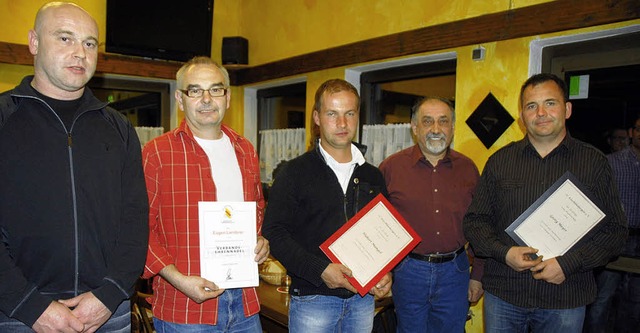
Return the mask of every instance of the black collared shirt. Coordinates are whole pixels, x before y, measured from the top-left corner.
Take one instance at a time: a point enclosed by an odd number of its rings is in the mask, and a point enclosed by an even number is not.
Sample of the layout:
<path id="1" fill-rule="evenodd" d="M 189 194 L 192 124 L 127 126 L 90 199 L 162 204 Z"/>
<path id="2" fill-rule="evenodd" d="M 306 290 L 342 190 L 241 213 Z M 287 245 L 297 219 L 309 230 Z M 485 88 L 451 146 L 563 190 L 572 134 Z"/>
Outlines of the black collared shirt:
<path id="1" fill-rule="evenodd" d="M 485 290 L 514 305 L 529 308 L 573 308 L 591 303 L 596 297 L 596 285 L 591 271 L 596 267 L 604 265 L 622 249 L 627 233 L 627 222 L 621 206 L 619 195 L 612 176 L 612 172 L 605 156 L 592 146 L 572 138 L 568 134 L 561 144 L 542 159 L 526 137 L 501 149 L 490 157 L 485 167 L 472 202 L 463 221 L 464 232 L 478 256 L 490 257 L 486 262 L 483 284 Z M 533 279 L 530 271 L 517 272 L 506 265 L 505 258 L 510 247 L 517 245 L 504 230 L 567 171 L 571 171 L 595 197 L 606 216 L 599 224 L 595 232 L 557 259 L 567 278 L 560 286 Z"/>

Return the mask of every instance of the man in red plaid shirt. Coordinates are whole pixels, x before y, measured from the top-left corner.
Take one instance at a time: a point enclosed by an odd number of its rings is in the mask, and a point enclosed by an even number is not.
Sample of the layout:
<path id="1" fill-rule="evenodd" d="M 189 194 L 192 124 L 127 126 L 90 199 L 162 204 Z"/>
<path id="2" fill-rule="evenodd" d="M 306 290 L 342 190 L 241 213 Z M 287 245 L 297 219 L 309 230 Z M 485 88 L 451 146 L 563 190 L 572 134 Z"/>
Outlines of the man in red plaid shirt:
<path id="1" fill-rule="evenodd" d="M 195 329 L 199 332 L 262 332 L 258 315 L 260 308 L 255 288 L 222 289 L 200 276 L 198 201 L 253 201 L 257 203 L 257 228 L 258 232 L 255 261 L 261 264 L 269 255 L 269 243 L 260 234 L 265 203 L 262 191 L 257 153 L 249 141 L 222 123 L 224 115 L 230 104 L 229 75 L 225 69 L 206 57 L 196 57 L 185 64 L 177 73 L 177 88 L 175 98 L 186 117 L 177 128 L 149 142 L 143 149 L 143 163 L 150 204 L 149 226 L 150 232 L 148 254 L 143 278 L 149 278 L 158 275 L 154 282 L 152 302 L 155 328 L 157 332 L 173 332 Z"/>

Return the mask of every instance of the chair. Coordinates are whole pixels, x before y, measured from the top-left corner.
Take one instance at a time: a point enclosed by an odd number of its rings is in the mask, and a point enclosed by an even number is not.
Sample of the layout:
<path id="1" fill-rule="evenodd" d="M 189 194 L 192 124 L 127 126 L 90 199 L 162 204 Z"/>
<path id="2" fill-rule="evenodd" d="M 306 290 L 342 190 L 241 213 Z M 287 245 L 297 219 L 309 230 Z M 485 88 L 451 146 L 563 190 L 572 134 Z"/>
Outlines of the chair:
<path id="1" fill-rule="evenodd" d="M 396 333 L 397 320 L 395 312 L 395 308 L 391 297 L 385 297 L 380 299 L 376 299 L 375 309 L 375 313 L 373 326 L 372 333 Z"/>
<path id="2" fill-rule="evenodd" d="M 153 325 L 151 310 L 151 306 L 145 299 L 152 296 L 151 280 L 139 279 L 136 284 L 135 293 L 131 298 L 132 316 L 132 333 L 154 333 L 155 331 Z"/>

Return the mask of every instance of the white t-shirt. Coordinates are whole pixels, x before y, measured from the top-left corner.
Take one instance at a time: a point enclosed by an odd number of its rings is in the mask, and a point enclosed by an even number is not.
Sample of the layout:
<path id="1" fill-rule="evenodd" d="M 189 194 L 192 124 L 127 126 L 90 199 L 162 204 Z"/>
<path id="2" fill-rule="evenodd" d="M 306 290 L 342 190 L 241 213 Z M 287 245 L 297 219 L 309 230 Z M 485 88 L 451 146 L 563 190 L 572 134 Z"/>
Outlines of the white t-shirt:
<path id="1" fill-rule="evenodd" d="M 342 163 L 336 161 L 329 153 L 324 150 L 320 144 L 320 140 L 319 139 L 318 144 L 321 152 L 326 161 L 328 166 L 332 169 L 336 176 L 343 190 L 343 193 L 346 194 L 347 189 L 349 181 L 354 170 L 356 164 L 361 165 L 365 163 L 364 157 L 358 148 L 352 143 L 351 146 L 352 159 L 350 162 Z"/>
<path id="2" fill-rule="evenodd" d="M 242 177 L 236 155 L 235 151 L 228 136 L 224 132 L 222 138 L 217 140 L 211 140 L 195 137 L 196 140 L 203 149 L 207 155 L 211 166 L 212 177 L 216 186 L 217 194 L 217 201 L 244 201 Z"/>

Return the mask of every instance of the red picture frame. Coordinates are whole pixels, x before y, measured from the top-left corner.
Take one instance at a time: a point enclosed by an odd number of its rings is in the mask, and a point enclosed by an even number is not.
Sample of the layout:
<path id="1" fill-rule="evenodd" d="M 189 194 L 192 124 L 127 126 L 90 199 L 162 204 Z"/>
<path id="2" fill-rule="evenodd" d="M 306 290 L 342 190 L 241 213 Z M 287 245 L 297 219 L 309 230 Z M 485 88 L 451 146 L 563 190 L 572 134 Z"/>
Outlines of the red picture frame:
<path id="1" fill-rule="evenodd" d="M 360 220 L 375 207 L 382 203 L 384 206 L 412 239 L 408 244 L 403 247 L 401 251 L 396 254 L 391 261 L 384 265 L 382 269 L 371 279 L 365 285 L 361 285 L 355 277 L 346 277 L 357 290 L 359 294 L 363 296 L 372 289 L 379 280 L 394 268 L 412 249 L 420 243 L 421 239 L 412 227 L 406 221 L 387 199 L 381 194 L 379 194 L 346 223 L 331 236 L 320 245 L 320 248 L 333 263 L 342 263 L 329 247 L 355 225 L 360 222 L 367 223 Z"/>

